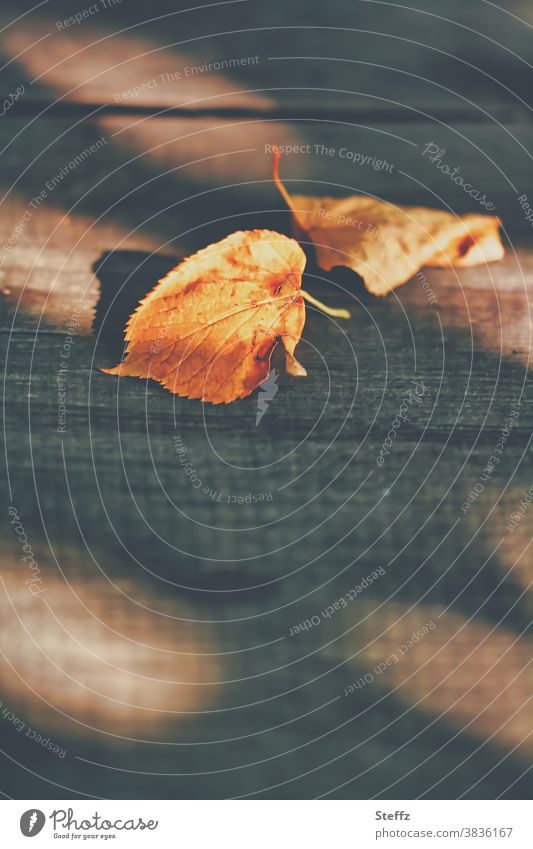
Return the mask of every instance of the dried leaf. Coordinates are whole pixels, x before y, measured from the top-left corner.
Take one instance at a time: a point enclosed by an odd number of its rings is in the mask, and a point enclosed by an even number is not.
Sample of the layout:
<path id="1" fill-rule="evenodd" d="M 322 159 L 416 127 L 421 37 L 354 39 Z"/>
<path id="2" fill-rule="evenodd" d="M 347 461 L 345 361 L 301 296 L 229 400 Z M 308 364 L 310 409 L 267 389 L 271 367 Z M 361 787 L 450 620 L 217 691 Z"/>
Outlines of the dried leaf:
<path id="1" fill-rule="evenodd" d="M 217 403 L 228 403 L 249 394 L 268 376 L 272 352 L 280 341 L 285 350 L 286 371 L 293 376 L 305 376 L 306 371 L 293 355 L 305 322 L 305 306 L 301 288 L 301 277 L 305 264 L 305 255 L 296 241 L 267 229 L 235 233 L 189 257 L 166 275 L 132 314 L 126 327 L 127 354 L 122 363 L 111 369 L 102 369 L 105 373 L 154 379 L 176 395 Z"/>
<path id="2" fill-rule="evenodd" d="M 363 195 L 353 195 L 341 198 L 289 195 L 278 176 L 279 152 L 275 151 L 274 180 L 293 214 L 293 221 L 296 238 L 311 240 L 315 246 L 318 265 L 327 272 L 337 266 L 347 266 L 363 278 L 366 288 L 375 295 L 384 295 L 409 280 L 423 266 L 449 266 L 464 267 L 500 260 L 505 253 L 499 234 L 500 220 L 495 216 L 472 214 L 459 217 L 445 211 L 395 205 Z"/>

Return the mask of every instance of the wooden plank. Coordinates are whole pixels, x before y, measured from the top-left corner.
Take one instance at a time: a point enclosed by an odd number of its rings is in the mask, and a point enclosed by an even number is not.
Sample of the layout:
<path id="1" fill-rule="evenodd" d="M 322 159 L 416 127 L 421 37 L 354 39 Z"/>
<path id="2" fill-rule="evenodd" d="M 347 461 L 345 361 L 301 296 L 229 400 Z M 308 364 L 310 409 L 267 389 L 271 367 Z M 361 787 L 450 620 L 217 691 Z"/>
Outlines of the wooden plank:
<path id="1" fill-rule="evenodd" d="M 529 103 L 528 65 L 530 10 L 524 0 L 511 0 L 502 8 L 476 0 L 470 3 L 450 0 L 444 13 L 437 0 L 417 5 L 370 1 L 350 5 L 338 0 L 311 11 L 301 0 L 275 9 L 248 2 L 229 3 L 184 9 L 162 2 L 147 16 L 145 4 L 132 0 L 126 5 L 117 3 L 76 23 L 64 23 L 75 11 L 70 3 L 57 1 L 20 18 L 20 4 L 8 5 L 3 14 L 5 56 L 18 59 L 6 68 L 7 89 L 22 77 L 31 87 L 31 96 L 48 99 L 51 93 L 79 102 L 112 103 L 123 92 L 122 100 L 166 106 L 208 98 L 223 98 L 228 104 L 261 106 L 284 101 L 288 88 L 325 90 L 320 99 L 327 102 L 339 89 L 415 105 L 457 106 L 467 98 L 474 113 L 481 105 Z"/>
<path id="2" fill-rule="evenodd" d="M 2 126 L 1 245 L 15 235 L 1 266 L 7 301 L 0 328 L 5 361 L 5 433 L 10 493 L 47 592 L 31 598 L 16 531 L 9 517 L 2 527 L 2 611 L 13 626 L 3 630 L 0 647 L 23 681 L 2 661 L 2 701 L 21 720 L 68 751 L 62 759 L 0 722 L 10 795 L 49 798 L 82 795 L 170 798 L 241 796 L 306 798 L 328 792 L 339 798 L 416 796 L 527 797 L 527 751 L 520 713 L 510 718 L 524 698 L 523 641 L 503 670 L 502 653 L 531 621 L 528 509 L 513 532 L 506 530 L 530 485 L 529 291 L 533 280 L 531 241 L 516 194 L 531 191 L 529 160 L 499 127 L 438 128 L 449 157 L 493 196 L 513 240 L 503 263 L 467 271 L 427 270 L 436 305 L 414 280 L 386 299 L 373 299 L 349 272 L 320 273 L 310 257 L 305 286 L 334 305 L 351 305 L 354 318 L 341 326 L 310 310 L 300 350 L 310 376 L 301 382 L 285 377 L 258 428 L 256 395 L 223 409 L 176 398 L 153 383 L 107 377 L 97 370 L 121 357 L 123 323 L 133 305 L 180 256 L 239 227 L 271 226 L 288 232 L 288 217 L 270 181 L 269 141 L 350 148 L 396 158 L 393 173 L 353 167 L 341 155 L 295 154 L 283 159 L 283 172 L 292 191 L 372 191 L 388 200 L 443 205 L 466 212 L 468 199 L 419 153 L 437 125 L 390 124 L 369 128 L 272 122 L 144 121 L 110 118 L 73 127 L 68 119 L 36 122 L 31 128 L 14 118 Z M 470 726 L 472 667 L 452 683 L 465 698 L 461 709 L 448 711 L 446 702 L 417 703 L 422 692 L 385 675 L 350 699 L 343 690 L 407 638 L 410 628 L 434 617 L 441 637 L 464 628 L 468 644 L 486 646 L 483 662 L 499 661 L 481 698 L 496 705 Z M 379 643 L 379 653 L 353 657 L 369 645 L 356 623 L 371 608 L 375 626 L 401 614 L 404 629 Z M 66 165 L 103 136 L 109 140 L 67 172 L 36 209 L 28 205 Z M 345 608 L 321 614 L 379 567 L 384 571 Z M 405 397 L 409 410 L 382 465 L 376 461 Z M 57 383 L 66 343 L 70 346 L 64 380 L 67 410 L 62 419 Z M 60 683 L 38 645 L 75 681 Z M 437 656 L 442 678 L 449 672 L 456 654 L 444 650 Z M 509 129 L 527 146 L 530 127 L 520 122 Z M 318 616 L 320 623 L 290 636 L 294 626 Z M 246 132 L 247 153 L 232 154 Z M 138 707 L 109 707 L 109 698 Z M 29 630 L 23 633 L 9 598 Z M 201 486 L 186 473 L 185 456 Z M 487 474 L 487 464 L 497 451 L 499 460 Z"/>
<path id="3" fill-rule="evenodd" d="M 98 302 L 101 316 L 114 301 L 116 321 L 122 325 L 135 303 L 177 259 L 236 229 L 264 226 L 291 232 L 284 204 L 270 181 L 273 142 L 294 150 L 282 160 L 282 175 L 291 192 L 343 195 L 352 192 L 367 192 L 391 202 L 428 204 L 461 212 L 476 211 L 477 204 L 423 153 L 430 140 L 441 146 L 443 163 L 455 167 L 492 201 L 512 241 L 505 263 L 455 274 L 431 270 L 425 276 L 439 300 L 439 317 L 446 326 L 464 328 L 490 349 L 528 360 L 530 327 L 527 294 L 531 279 L 531 254 L 521 246 L 532 230 L 519 201 L 520 193 L 533 198 L 528 147 L 533 141 L 528 125 L 484 128 L 466 124 L 452 129 L 429 123 L 424 125 L 342 126 L 325 122 L 302 122 L 290 125 L 267 121 L 227 122 L 108 118 L 74 127 L 66 119 L 37 122 L 45 154 L 34 155 L 34 131 L 21 120 L 4 124 L 5 191 L 0 221 L 5 252 L 2 267 L 4 291 L 13 309 L 22 296 L 25 315 L 42 316 L 48 328 L 62 327 L 74 309 L 79 310 L 83 332 L 89 330 Z M 365 298 L 362 287 L 349 272 L 332 275 L 342 299 Z M 426 291 L 413 282 L 397 296 L 431 313 Z M 386 168 L 363 167 L 346 157 L 351 154 L 385 164 Z M 319 289 L 321 273 L 310 263 L 309 268 Z M 100 282 L 105 288 L 100 302 Z M 509 148 L 509 133 L 515 140 Z"/>

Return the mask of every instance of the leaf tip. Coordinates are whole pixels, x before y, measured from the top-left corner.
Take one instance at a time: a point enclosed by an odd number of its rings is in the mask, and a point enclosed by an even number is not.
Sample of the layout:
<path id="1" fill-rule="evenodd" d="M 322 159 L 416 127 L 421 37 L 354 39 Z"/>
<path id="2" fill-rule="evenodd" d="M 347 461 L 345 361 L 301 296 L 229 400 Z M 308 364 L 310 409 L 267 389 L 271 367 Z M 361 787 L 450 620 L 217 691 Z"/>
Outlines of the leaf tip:
<path id="1" fill-rule="evenodd" d="M 290 375 L 294 377 L 306 377 L 308 373 L 304 366 L 296 359 L 293 354 L 286 350 L 285 355 L 286 362 L 285 364 L 286 368 L 286 372 Z"/>
<path id="2" fill-rule="evenodd" d="M 281 180 L 279 176 L 279 164 L 281 152 L 277 145 L 272 145 L 273 157 L 273 179 L 275 184 L 290 210 L 294 213 L 292 200 Z"/>

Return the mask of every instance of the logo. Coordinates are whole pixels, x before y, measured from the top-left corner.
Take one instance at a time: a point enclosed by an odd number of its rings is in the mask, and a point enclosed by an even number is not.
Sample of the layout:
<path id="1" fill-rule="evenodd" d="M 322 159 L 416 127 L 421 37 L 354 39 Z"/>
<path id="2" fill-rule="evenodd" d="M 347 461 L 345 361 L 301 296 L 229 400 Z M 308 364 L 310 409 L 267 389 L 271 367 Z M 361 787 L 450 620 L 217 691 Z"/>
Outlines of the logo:
<path id="1" fill-rule="evenodd" d="M 276 395 L 279 388 L 277 384 L 278 375 L 275 369 L 273 369 L 265 380 L 259 386 L 260 392 L 257 401 L 256 427 L 258 426 L 262 418 L 266 412 L 270 403 Z"/>
<path id="2" fill-rule="evenodd" d="M 23 835 L 27 837 L 32 837 L 40 833 L 44 826 L 46 821 L 46 818 L 43 812 L 37 809 L 30 809 L 22 814 L 20 821 L 20 829 Z"/>

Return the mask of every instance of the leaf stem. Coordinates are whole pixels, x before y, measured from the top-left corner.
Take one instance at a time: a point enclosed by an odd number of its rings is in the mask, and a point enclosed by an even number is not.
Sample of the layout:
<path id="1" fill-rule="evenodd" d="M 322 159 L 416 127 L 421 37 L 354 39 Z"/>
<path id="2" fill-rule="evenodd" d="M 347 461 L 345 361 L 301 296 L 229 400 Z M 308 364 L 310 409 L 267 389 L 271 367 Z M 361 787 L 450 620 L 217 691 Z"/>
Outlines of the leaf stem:
<path id="1" fill-rule="evenodd" d="M 292 212 L 297 223 L 298 221 L 292 200 L 285 187 L 281 181 L 279 175 L 279 171 L 280 151 L 278 147 L 273 145 L 273 178 L 276 185 L 289 208 Z M 327 306 L 302 289 L 301 292 L 302 296 L 311 304 L 316 307 L 329 316 L 337 318 L 350 319 L 351 315 L 349 311 L 345 309 L 335 309 Z"/>
<path id="2" fill-rule="evenodd" d="M 279 175 L 279 169 L 280 151 L 278 147 L 274 145 L 273 148 L 273 177 L 275 184 L 286 202 L 290 210 L 294 212 L 292 200 L 285 187 L 281 181 Z"/>
<path id="3" fill-rule="evenodd" d="M 327 315 L 338 318 L 349 319 L 351 318 L 351 313 L 345 309 L 337 309 L 329 307 L 318 300 L 311 295 L 305 290 L 301 290 L 301 293 L 305 300 L 319 309 Z"/>

